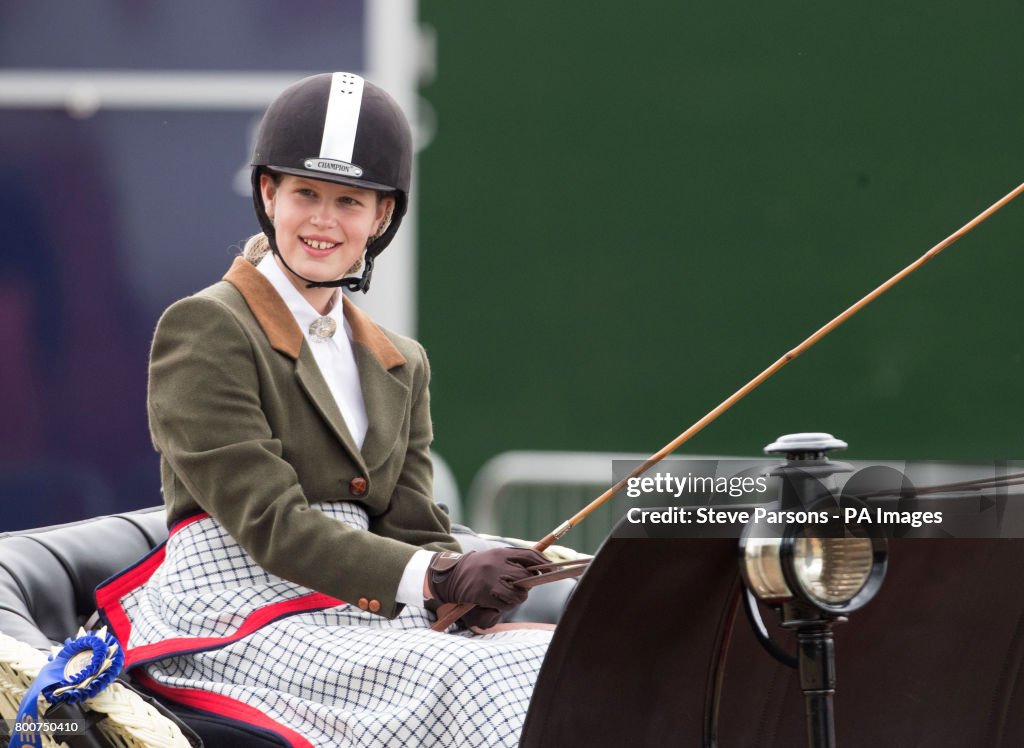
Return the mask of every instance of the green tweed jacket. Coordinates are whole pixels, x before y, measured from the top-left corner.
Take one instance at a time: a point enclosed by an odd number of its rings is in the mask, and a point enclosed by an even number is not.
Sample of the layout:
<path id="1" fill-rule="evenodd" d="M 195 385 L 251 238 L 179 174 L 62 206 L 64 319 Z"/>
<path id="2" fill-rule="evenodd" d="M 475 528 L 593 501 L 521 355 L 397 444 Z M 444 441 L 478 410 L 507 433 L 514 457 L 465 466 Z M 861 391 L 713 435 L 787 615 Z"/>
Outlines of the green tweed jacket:
<path id="1" fill-rule="evenodd" d="M 254 266 L 238 257 L 222 281 L 169 307 L 158 323 L 151 353 L 148 403 L 151 435 L 160 455 L 163 495 L 170 523 L 203 510 L 213 516 L 260 565 L 272 574 L 349 602 L 372 601 L 371 610 L 392 618 L 401 610 L 394 597 L 404 568 L 417 548 L 459 550 L 446 516 L 432 500 L 432 471 L 429 452 L 432 435 L 428 392 L 429 366 L 423 348 L 413 340 L 382 330 L 346 299 L 343 311 L 349 324 L 369 423 L 362 451 L 356 447 L 303 334 L 281 297 Z M 349 528 L 309 506 L 318 501 L 355 501 L 365 506 L 370 518 L 370 532 Z"/>

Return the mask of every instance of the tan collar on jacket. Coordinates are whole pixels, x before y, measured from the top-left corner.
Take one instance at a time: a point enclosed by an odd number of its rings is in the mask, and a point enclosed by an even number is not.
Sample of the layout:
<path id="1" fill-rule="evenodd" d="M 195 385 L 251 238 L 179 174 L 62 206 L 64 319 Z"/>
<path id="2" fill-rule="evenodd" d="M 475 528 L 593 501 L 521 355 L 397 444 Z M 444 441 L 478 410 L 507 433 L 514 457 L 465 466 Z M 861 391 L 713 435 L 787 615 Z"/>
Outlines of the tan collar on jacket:
<path id="1" fill-rule="evenodd" d="M 268 280 L 249 262 L 238 256 L 223 278 L 239 290 L 262 328 L 273 348 L 293 359 L 298 359 L 304 335 L 293 315 Z M 343 313 L 352 331 L 352 341 L 366 347 L 386 370 L 407 363 L 404 357 L 376 324 L 348 299 L 344 298 Z"/>

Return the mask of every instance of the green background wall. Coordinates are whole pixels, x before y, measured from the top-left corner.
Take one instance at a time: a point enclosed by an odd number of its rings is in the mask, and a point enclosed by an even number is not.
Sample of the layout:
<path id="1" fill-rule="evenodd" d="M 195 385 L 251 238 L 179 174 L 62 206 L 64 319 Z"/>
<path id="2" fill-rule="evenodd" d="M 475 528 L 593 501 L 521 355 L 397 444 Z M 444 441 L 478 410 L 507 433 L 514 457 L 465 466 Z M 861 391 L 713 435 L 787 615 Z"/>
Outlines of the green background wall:
<path id="1" fill-rule="evenodd" d="M 1024 70 L 1024 6 L 1019 2 L 710 3 L 472 2 L 423 2 L 420 17 L 438 33 L 438 74 L 422 91 L 438 114 L 438 129 L 420 164 L 420 335 L 432 358 L 436 448 L 449 459 L 464 489 L 477 467 L 499 451 L 523 448 L 653 452 L 846 306 L 1024 180 L 1022 77 Z M 851 442 L 849 458 L 1023 458 L 1024 452 L 1020 283 L 1024 272 L 1024 205 L 1020 199 L 807 353 L 693 440 L 684 452 L 754 454 L 781 433 L 825 429 Z"/>

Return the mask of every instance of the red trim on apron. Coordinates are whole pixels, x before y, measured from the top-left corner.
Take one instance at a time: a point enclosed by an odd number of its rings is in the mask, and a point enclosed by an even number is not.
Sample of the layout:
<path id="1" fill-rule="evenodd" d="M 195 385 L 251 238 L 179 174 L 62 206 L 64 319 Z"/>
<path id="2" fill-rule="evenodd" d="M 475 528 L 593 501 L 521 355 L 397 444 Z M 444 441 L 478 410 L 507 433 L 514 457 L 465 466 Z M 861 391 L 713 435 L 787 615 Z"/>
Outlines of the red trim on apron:
<path id="1" fill-rule="evenodd" d="M 104 582 L 95 590 L 98 609 L 125 652 L 125 669 L 166 657 L 217 648 L 237 641 L 279 618 L 299 613 L 328 608 L 344 604 L 341 600 L 322 593 L 315 592 L 296 598 L 266 605 L 251 612 L 233 633 L 218 637 L 179 637 L 137 647 L 129 647 L 132 625 L 122 603 L 123 598 L 146 583 L 164 561 L 166 543 L 162 543 L 137 563 Z M 170 529 L 171 536 L 191 523 L 209 517 L 205 512 L 183 519 Z"/>
<path id="2" fill-rule="evenodd" d="M 143 663 L 171 656 L 202 651 L 222 647 L 239 640 L 280 618 L 299 613 L 333 607 L 344 603 L 337 599 L 321 593 L 312 593 L 302 597 L 265 606 L 253 611 L 233 633 L 218 637 L 182 637 L 164 640 L 160 642 L 127 649 L 125 655 L 125 667 L 129 668 Z M 115 635 L 120 639 L 115 628 Z"/>
<path id="3" fill-rule="evenodd" d="M 138 562 L 102 583 L 96 590 L 95 595 L 98 611 L 124 649 L 131 636 L 132 624 L 123 607 L 121 600 L 124 596 L 146 583 L 165 558 L 165 543 L 161 543 Z"/>
<path id="4" fill-rule="evenodd" d="M 146 689 L 154 692 L 170 701 L 260 728 L 276 735 L 289 742 L 293 748 L 314 748 L 310 741 L 297 732 L 270 718 L 262 711 L 243 702 L 230 697 L 197 689 L 173 687 L 160 684 L 141 670 L 133 674 L 133 679 Z"/>

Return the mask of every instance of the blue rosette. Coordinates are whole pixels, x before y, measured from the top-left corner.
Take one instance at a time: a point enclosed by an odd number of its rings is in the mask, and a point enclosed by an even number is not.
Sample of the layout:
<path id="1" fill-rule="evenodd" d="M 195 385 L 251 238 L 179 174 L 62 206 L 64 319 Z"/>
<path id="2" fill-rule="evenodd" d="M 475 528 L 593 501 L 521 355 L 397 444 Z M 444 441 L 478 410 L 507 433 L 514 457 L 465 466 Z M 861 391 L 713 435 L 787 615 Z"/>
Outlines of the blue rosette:
<path id="1" fill-rule="evenodd" d="M 50 704 L 69 703 L 74 704 L 93 697 L 109 685 L 122 670 L 124 663 L 124 654 L 116 639 L 103 627 L 95 632 L 80 629 L 75 639 L 66 639 L 62 649 L 51 656 L 48 664 L 43 667 L 20 703 L 16 727 L 23 726 L 38 722 L 38 701 L 41 694 Z M 14 730 L 9 747 L 14 748 L 28 747 L 37 748 L 42 745 L 40 731 L 30 729 Z"/>

